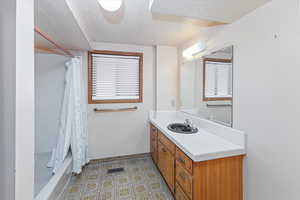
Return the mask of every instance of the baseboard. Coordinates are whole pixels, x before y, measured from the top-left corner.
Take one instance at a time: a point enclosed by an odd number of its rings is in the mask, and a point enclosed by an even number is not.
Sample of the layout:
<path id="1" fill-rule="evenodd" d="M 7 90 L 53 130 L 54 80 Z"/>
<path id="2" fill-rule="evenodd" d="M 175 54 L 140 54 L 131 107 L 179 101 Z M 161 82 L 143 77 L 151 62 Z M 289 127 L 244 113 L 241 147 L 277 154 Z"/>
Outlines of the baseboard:
<path id="1" fill-rule="evenodd" d="M 141 154 L 136 154 L 128 155 L 113 157 L 104 158 L 98 159 L 94 159 L 90 161 L 91 165 L 92 163 L 103 162 L 114 161 L 128 159 L 138 158 L 149 157 L 150 155 L 150 153 L 143 153 Z"/>

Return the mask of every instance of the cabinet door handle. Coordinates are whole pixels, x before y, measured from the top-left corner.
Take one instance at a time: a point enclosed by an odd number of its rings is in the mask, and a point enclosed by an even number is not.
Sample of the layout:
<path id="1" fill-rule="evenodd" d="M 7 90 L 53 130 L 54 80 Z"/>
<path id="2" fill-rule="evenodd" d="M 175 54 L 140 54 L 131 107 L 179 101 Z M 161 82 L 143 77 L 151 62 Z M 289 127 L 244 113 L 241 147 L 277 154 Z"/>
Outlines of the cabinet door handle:
<path id="1" fill-rule="evenodd" d="M 164 152 L 168 152 L 164 149 L 166 148 L 162 148 L 163 153 Z"/>
<path id="2" fill-rule="evenodd" d="M 183 164 L 185 164 L 185 160 L 180 157 L 179 156 L 178 161 L 181 162 Z"/>

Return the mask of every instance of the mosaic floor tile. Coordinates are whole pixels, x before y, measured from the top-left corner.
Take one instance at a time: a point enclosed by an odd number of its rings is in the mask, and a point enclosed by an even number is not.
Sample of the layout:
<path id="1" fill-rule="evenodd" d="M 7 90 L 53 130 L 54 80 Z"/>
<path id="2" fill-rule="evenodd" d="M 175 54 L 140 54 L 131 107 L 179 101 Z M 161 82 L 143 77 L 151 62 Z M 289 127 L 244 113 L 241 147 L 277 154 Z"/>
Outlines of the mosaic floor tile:
<path id="1" fill-rule="evenodd" d="M 82 199 L 83 200 L 97 200 L 98 198 L 98 194 L 86 194 L 88 195 L 84 195 Z"/>
<path id="2" fill-rule="evenodd" d="M 155 192 L 153 196 L 154 196 L 154 199 L 159 200 L 167 200 L 168 198 L 168 196 L 163 192 Z"/>
<path id="3" fill-rule="evenodd" d="M 131 159 L 103 162 L 93 162 L 85 167 L 81 175 L 72 177 L 70 182 L 63 194 L 59 200 L 173 200 L 173 197 L 159 172 L 153 163 L 151 157 L 144 157 L 142 158 Z M 109 174 L 107 173 L 107 169 L 118 168 L 123 167 L 125 171 Z"/>
<path id="4" fill-rule="evenodd" d="M 111 200 L 115 199 L 114 191 L 112 190 L 110 191 L 102 191 L 100 194 L 100 199 L 103 200 Z"/>

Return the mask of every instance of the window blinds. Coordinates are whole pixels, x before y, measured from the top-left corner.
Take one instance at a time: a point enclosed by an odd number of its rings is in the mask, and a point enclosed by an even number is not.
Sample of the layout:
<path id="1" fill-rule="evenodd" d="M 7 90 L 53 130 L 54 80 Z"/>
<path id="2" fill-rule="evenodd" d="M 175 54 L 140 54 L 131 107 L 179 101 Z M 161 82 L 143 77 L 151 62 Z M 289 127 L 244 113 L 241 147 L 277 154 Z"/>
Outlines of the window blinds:
<path id="1" fill-rule="evenodd" d="M 122 56 L 116 55 L 96 54 L 92 54 L 92 100 L 117 100 L 128 99 L 132 100 L 139 99 L 140 94 L 139 93 L 139 69 L 140 57 L 136 56 Z"/>

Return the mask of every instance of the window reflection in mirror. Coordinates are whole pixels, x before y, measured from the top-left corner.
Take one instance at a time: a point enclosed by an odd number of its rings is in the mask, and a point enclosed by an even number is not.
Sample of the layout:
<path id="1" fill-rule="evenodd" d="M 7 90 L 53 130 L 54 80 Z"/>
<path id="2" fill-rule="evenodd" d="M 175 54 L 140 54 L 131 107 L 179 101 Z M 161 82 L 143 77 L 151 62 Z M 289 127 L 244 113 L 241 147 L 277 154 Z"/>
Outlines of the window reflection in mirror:
<path id="1" fill-rule="evenodd" d="M 204 58 L 203 61 L 203 81 L 204 86 L 203 89 L 203 100 L 206 101 L 213 101 L 232 100 L 232 61 L 233 60 L 229 59 Z"/>
<path id="2" fill-rule="evenodd" d="M 233 47 L 232 46 L 216 51 L 210 54 L 181 64 L 180 81 L 181 110 L 190 114 L 216 122 L 226 126 L 232 127 L 232 110 L 233 78 Z"/>

